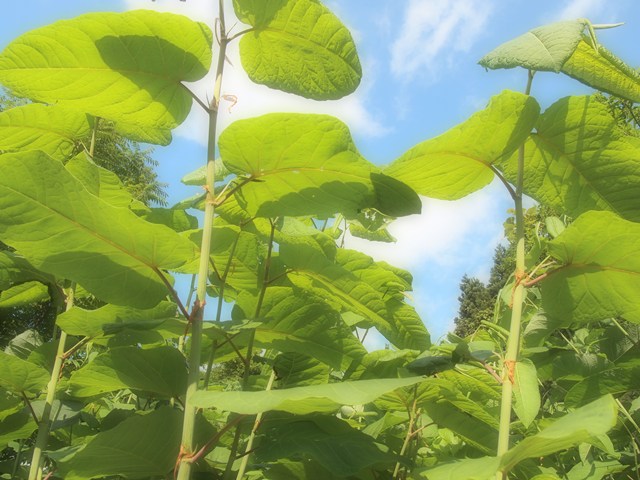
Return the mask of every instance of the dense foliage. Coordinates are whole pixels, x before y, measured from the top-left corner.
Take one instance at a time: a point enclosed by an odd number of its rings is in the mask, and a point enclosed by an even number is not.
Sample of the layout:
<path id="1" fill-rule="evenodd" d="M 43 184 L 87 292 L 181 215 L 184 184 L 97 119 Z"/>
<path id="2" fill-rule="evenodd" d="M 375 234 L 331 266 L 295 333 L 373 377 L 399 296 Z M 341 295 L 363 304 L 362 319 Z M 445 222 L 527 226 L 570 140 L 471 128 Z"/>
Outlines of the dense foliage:
<path id="1" fill-rule="evenodd" d="M 49 25 L 19 37 L 0 54 L 0 84 L 37 103 L 13 107 L 0 114 L 0 240 L 12 248 L 0 253 L 0 289 L 4 300 L 29 305 L 46 295 L 56 303 L 59 337 L 47 343 L 30 330 L 12 340 L 0 357 L 0 470 L 5 478 L 102 478 L 405 479 L 621 479 L 638 477 L 640 258 L 640 144 L 622 130 L 605 105 L 587 96 L 562 98 L 543 112 L 531 92 L 535 72 L 556 71 L 631 102 L 640 101 L 640 76 L 597 43 L 594 26 L 585 20 L 543 26 L 497 48 L 479 62 L 487 68 L 523 67 L 529 71 L 526 93 L 503 91 L 464 123 L 416 146 L 381 170 L 361 156 L 345 124 L 332 116 L 276 113 L 233 123 L 217 137 L 217 120 L 227 45 L 239 38 L 242 66 L 253 81 L 312 99 L 337 99 L 356 90 L 362 71 L 352 36 L 339 19 L 317 0 L 234 1 L 235 14 L 248 28 L 229 36 L 222 0 L 215 32 L 184 17 L 147 11 L 89 14 Z M 390 241 L 386 226 L 395 218 L 420 212 L 420 195 L 455 200 L 486 186 L 498 175 L 514 202 L 515 269 L 496 269 L 496 281 L 505 279 L 494 312 L 471 336 L 435 344 L 408 299 L 412 274 L 341 246 L 345 229 L 369 239 Z M 197 102 L 210 116 L 207 167 L 184 177 L 184 183 L 204 187 L 204 192 L 170 209 L 150 209 L 135 200 L 115 174 L 95 164 L 97 132 L 104 121 L 123 138 L 165 145 L 189 112 L 194 97 L 184 84 L 205 77 L 216 52 L 212 103 Z M 545 218 L 545 235 L 527 235 L 523 194 L 561 213 Z M 361 343 L 365 331 L 377 329 L 389 341 L 390 349 L 368 352 Z M 187 299 L 173 290 L 173 274 L 195 275 Z M 190 207 L 205 210 L 201 226 L 185 211 Z M 230 319 L 222 316 L 224 301 L 234 304 Z M 100 308 L 82 308 L 86 298 L 98 299 Z"/>

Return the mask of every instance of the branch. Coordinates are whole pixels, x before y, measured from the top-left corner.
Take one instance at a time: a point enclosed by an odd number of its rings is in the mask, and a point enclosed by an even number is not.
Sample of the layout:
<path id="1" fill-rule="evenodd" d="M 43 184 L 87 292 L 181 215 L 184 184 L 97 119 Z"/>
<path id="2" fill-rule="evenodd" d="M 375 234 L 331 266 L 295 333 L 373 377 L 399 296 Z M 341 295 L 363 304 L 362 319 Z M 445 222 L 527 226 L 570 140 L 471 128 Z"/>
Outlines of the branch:
<path id="1" fill-rule="evenodd" d="M 515 191 L 502 174 L 495 166 L 491 165 L 489 167 L 493 172 L 501 181 L 504 185 L 508 191 L 510 195 L 515 202 L 517 195 Z"/>
<path id="2" fill-rule="evenodd" d="M 188 88 L 185 84 L 181 83 L 181 85 L 190 95 L 207 114 L 210 114 L 211 111 L 208 105 L 199 98 L 193 91 Z"/>
<path id="3" fill-rule="evenodd" d="M 182 314 L 188 321 L 191 317 L 184 305 L 181 301 L 177 293 L 171 284 L 159 268 L 153 266 L 153 271 L 158 275 L 169 291 L 170 295 L 176 302 Z"/>
<path id="4" fill-rule="evenodd" d="M 26 395 L 24 391 L 21 392 L 21 393 L 24 400 L 33 418 L 37 425 L 40 422 L 35 412 L 31 403 Z"/>

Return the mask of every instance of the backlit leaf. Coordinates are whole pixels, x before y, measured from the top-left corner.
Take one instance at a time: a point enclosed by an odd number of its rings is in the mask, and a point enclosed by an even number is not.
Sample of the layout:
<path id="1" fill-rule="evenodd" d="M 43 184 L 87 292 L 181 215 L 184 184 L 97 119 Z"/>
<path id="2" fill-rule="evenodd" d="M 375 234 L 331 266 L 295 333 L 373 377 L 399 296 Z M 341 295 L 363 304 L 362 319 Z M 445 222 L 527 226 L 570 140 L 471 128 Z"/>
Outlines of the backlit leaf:
<path id="1" fill-rule="evenodd" d="M 514 379 L 513 392 L 515 399 L 513 407 L 516 414 L 526 429 L 531 424 L 536 417 L 540 409 L 541 402 L 540 391 L 538 385 L 538 380 L 535 366 L 532 361 L 526 358 L 522 358 L 516 362 L 514 373 Z"/>
<path id="2" fill-rule="evenodd" d="M 184 394 L 186 387 L 187 375 L 186 362 L 184 356 L 176 349 L 168 346 L 148 349 L 142 349 L 135 347 L 127 347 L 113 348 L 98 357 L 87 365 L 73 373 L 69 381 L 69 393 L 76 397 L 88 397 L 126 388 L 152 393 L 165 397 L 176 397 Z"/>
<path id="3" fill-rule="evenodd" d="M 4 388 L 16 394 L 22 394 L 22 392 L 34 393 L 38 393 L 44 389 L 49 380 L 50 375 L 45 369 L 27 361 L 23 360 L 16 356 L 5 353 L 0 350 L 0 387 Z"/>
<path id="4" fill-rule="evenodd" d="M 573 322 L 583 322 L 621 316 L 632 322 L 640 323 L 640 301 L 637 294 L 640 288 L 640 248 L 638 244 L 640 233 L 640 224 L 621 219 L 613 213 L 592 211 L 583 214 L 559 236 L 549 243 L 549 251 L 563 266 L 550 272 L 546 278 L 540 282 L 543 306 L 546 312 L 562 325 L 568 325 Z"/>
<path id="5" fill-rule="evenodd" d="M 523 67 L 531 70 L 542 71 L 560 72 L 565 63 L 573 53 L 581 40 L 583 32 L 587 24 L 587 20 L 577 20 L 559 22 L 535 28 L 524 34 L 499 46 L 481 59 L 478 63 L 487 68 L 493 69 Z"/>
<path id="6" fill-rule="evenodd" d="M 562 72 L 593 88 L 636 102 L 640 102 L 640 76 L 637 71 L 627 65 L 601 45 L 597 45 L 594 49 L 593 40 L 589 37 L 584 37 L 577 46 L 573 54 L 562 67 Z"/>
<path id="7" fill-rule="evenodd" d="M 359 84 L 362 72 L 355 45 L 349 31 L 329 9 L 316 0 L 234 0 L 234 7 L 239 20 L 254 27 L 240 40 L 240 54 L 243 67 L 253 81 L 274 88 L 317 100 L 338 99 L 354 91 Z"/>
<path id="8" fill-rule="evenodd" d="M 441 464 L 434 468 L 422 469 L 416 472 L 417 478 L 425 478 L 429 480 L 458 480 L 462 479 L 469 480 L 487 480 L 494 479 L 500 464 L 499 458 L 495 457 L 480 457 L 482 458 L 464 459 L 459 461 Z"/>
<path id="9" fill-rule="evenodd" d="M 39 282 L 35 281 L 33 282 L 28 282 L 14 286 L 4 291 L 0 292 L 0 309 L 12 308 L 22 306 L 29 304 L 38 303 L 49 299 L 48 287 Z"/>
<path id="10" fill-rule="evenodd" d="M 459 199 L 489 184 L 494 179 L 493 164 L 509 157 L 528 136 L 539 114 L 539 106 L 533 97 L 510 91 L 505 91 L 492 98 L 486 109 L 476 113 L 466 121 L 441 135 L 417 145 L 409 150 L 384 170 L 385 174 L 404 182 L 418 193 L 430 197 L 448 200 Z"/>
<path id="11" fill-rule="evenodd" d="M 263 217 L 316 215 L 327 216 L 340 212 L 353 217 L 361 208 L 372 207 L 393 216 L 420 212 L 420 205 L 416 195 L 406 185 L 378 173 L 378 169 L 362 157 L 355 147 L 348 127 L 336 118 L 325 115 L 276 113 L 234 122 L 220 136 L 220 153 L 225 166 L 238 177 L 229 188 L 235 191 L 233 200 L 251 216 Z M 233 208 L 225 204 L 221 209 Z"/>
<path id="12" fill-rule="evenodd" d="M 32 263 L 43 271 L 76 281 L 100 299 L 113 303 L 145 308 L 155 306 L 167 293 L 167 289 L 154 270 L 176 268 L 195 258 L 198 253 L 195 245 L 168 228 L 146 222 L 127 209 L 113 207 L 92 195 L 58 162 L 51 159 L 41 152 L 29 152 L 25 154 L 7 154 L 0 157 L 0 170 L 4 173 L 0 179 L 0 239 L 15 248 Z"/>
<path id="13" fill-rule="evenodd" d="M 180 82 L 198 80 L 207 73 L 211 60 L 211 31 L 203 24 L 194 22 L 182 16 L 145 10 L 120 13 L 91 13 L 69 20 L 63 20 L 27 33 L 14 40 L 0 55 L 0 82 L 17 94 L 45 103 L 57 103 L 100 117 L 115 121 L 117 129 L 135 139 L 154 143 L 167 144 L 171 141 L 171 130 L 184 121 L 191 107 L 192 97 Z"/>
<path id="14" fill-rule="evenodd" d="M 142 310 L 108 304 L 95 310 L 87 310 L 75 307 L 59 315 L 56 321 L 57 325 L 69 335 L 83 336 L 94 338 L 106 335 L 112 335 L 126 328 L 131 328 L 144 330 L 156 327 L 169 319 L 175 318 L 177 309 L 176 305 L 171 302 L 166 301 L 160 303 L 152 309 Z"/>
<path id="15" fill-rule="evenodd" d="M 57 105 L 49 106 L 41 104 L 29 104 L 0 112 L 0 152 L 11 152 L 31 150 L 40 150 L 59 160 L 63 160 L 69 157 L 80 140 L 88 136 L 90 132 L 91 120 L 86 114 Z"/>
<path id="16" fill-rule="evenodd" d="M 503 456 L 501 462 L 501 468 L 508 470 L 524 459 L 542 457 L 571 447 L 580 443 L 587 442 L 600 435 L 604 435 L 616 424 L 617 414 L 617 408 L 616 403 L 612 396 L 608 395 L 563 416 L 552 424 L 535 435 L 525 438 Z"/>
<path id="17" fill-rule="evenodd" d="M 164 477 L 172 468 L 178 455 L 182 422 L 182 416 L 179 411 L 165 407 L 145 415 L 133 416 L 123 421 L 116 426 L 93 437 L 86 446 L 68 461 L 62 462 L 61 467 L 67 480 L 83 480 L 114 475 L 129 478 Z"/>
<path id="18" fill-rule="evenodd" d="M 29 438 L 38 427 L 30 414 L 24 410 L 22 411 L 8 416 L 0 422 L 0 448 L 4 449 L 8 444 L 10 442 Z"/>
<path id="19" fill-rule="evenodd" d="M 588 96 L 564 98 L 556 102 L 542 114 L 536 126 L 536 132 L 532 134 L 525 147 L 525 163 L 524 192 L 540 202 L 561 209 L 573 218 L 589 210 L 610 210 L 632 221 L 640 221 L 640 199 L 636 193 L 640 185 L 640 149 L 635 141 L 622 132 L 604 104 Z M 517 175 L 517 165 L 513 160 L 499 165 L 506 177 L 513 182 Z"/>
<path id="20" fill-rule="evenodd" d="M 224 392 L 212 391 L 198 391 L 193 396 L 194 405 L 203 408 L 215 408 L 226 411 L 247 414 L 255 414 L 266 411 L 275 410 L 298 414 L 305 414 L 317 412 L 333 412 L 343 405 L 357 405 L 371 402 L 383 394 L 392 390 L 424 381 L 425 377 L 410 377 L 408 378 L 367 380 L 300 387 L 278 390 L 249 392 L 231 391 Z"/>

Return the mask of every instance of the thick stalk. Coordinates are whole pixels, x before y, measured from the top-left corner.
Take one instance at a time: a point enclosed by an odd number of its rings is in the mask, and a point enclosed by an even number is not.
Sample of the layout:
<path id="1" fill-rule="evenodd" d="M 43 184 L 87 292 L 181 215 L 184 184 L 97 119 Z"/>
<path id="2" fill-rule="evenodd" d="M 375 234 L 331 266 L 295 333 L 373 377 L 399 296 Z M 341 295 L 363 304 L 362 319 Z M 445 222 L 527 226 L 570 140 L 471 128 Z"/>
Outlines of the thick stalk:
<path id="1" fill-rule="evenodd" d="M 228 40 L 226 34 L 223 0 L 219 0 L 220 49 L 219 49 L 213 99 L 209 108 L 209 121 L 206 178 L 206 197 L 202 239 L 196 295 L 197 299 L 192 311 L 191 341 L 189 357 L 189 374 L 185 400 L 181 446 L 181 456 L 177 476 L 177 480 L 189 480 L 192 465 L 188 458 L 195 453 L 194 436 L 196 410 L 191 399 L 198 388 L 201 360 L 200 355 L 203 318 L 206 299 L 206 291 L 208 275 L 214 213 L 215 158 L 217 121 L 226 51 Z"/>
<path id="2" fill-rule="evenodd" d="M 240 465 L 236 478 L 236 480 L 241 480 L 244 476 L 248 463 L 249 458 L 252 450 L 255 437 L 258 429 L 261 423 L 263 416 L 262 412 L 257 415 L 255 420 L 249 437 L 245 448 L 245 452 Z M 265 390 L 270 391 L 273 385 L 275 378 L 275 372 L 276 371 L 272 370 Z"/>
<path id="3" fill-rule="evenodd" d="M 51 423 L 51 413 L 59 378 L 64 360 L 65 346 L 67 338 L 67 334 L 61 330 L 54 364 L 49 382 L 47 386 L 47 392 L 44 406 L 42 416 L 38 424 L 38 432 L 32 456 L 28 480 L 35 480 L 42 475 L 42 455 L 47 446 Z M 67 291 L 67 298 L 66 311 L 70 310 L 73 306 L 75 290 L 75 284 Z"/>
<path id="4" fill-rule="evenodd" d="M 524 163 L 524 144 L 519 147 L 518 158 L 518 172 L 514 198 L 516 218 L 516 261 L 515 276 L 516 282 L 512 299 L 512 313 L 509 334 L 502 375 L 502 389 L 497 456 L 503 455 L 509 448 L 509 443 L 513 390 L 514 374 L 520 346 L 520 336 L 523 306 L 524 302 L 525 250 L 525 239 L 523 199 Z M 529 95 L 534 72 L 529 71 L 525 94 Z M 500 480 L 507 480 L 507 473 L 498 472 L 496 478 Z"/>

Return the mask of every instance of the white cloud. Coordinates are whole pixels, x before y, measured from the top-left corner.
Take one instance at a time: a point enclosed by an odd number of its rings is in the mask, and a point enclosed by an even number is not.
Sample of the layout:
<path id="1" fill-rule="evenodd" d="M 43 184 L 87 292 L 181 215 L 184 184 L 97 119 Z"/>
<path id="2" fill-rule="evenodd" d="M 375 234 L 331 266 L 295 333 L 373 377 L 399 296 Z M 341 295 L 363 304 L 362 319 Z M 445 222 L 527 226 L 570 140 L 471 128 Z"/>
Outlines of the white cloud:
<path id="1" fill-rule="evenodd" d="M 593 19 L 602 13 L 607 3 L 605 0 L 570 0 L 567 4 L 555 17 L 559 20 L 574 20 L 580 18 L 588 18 Z"/>
<path id="2" fill-rule="evenodd" d="M 501 237 L 502 231 L 502 220 L 505 215 L 505 207 L 503 201 L 506 197 L 503 188 L 500 184 L 496 183 L 490 187 L 454 202 L 423 198 L 423 214 L 399 218 L 389 226 L 390 233 L 397 239 L 396 243 L 371 242 L 347 235 L 345 247 L 362 251 L 377 260 L 381 260 L 413 272 L 427 264 L 437 267 L 446 275 L 446 269 L 462 264 L 468 264 L 474 261 L 478 248 L 486 249 L 487 243 L 491 243 L 493 249 Z"/>
<path id="3" fill-rule="evenodd" d="M 221 104 L 221 112 L 218 132 L 220 132 L 231 122 L 272 112 L 319 113 L 329 114 L 340 118 L 356 133 L 370 137 L 386 135 L 389 131 L 381 119 L 376 118 L 367 108 L 368 93 L 375 79 L 371 74 L 375 69 L 375 62 L 361 58 L 364 71 L 368 73 L 363 76 L 363 82 L 355 93 L 339 100 L 333 101 L 317 102 L 255 84 L 245 74 L 240 63 L 237 40 L 229 45 L 227 56 L 232 64 L 226 63 L 222 91 L 223 95 L 231 95 L 237 97 L 237 103 L 231 107 L 231 102 L 223 100 Z M 126 6 L 131 9 L 142 8 L 179 13 L 212 26 L 217 10 L 213 1 L 198 1 L 158 0 L 152 3 L 148 0 L 126 0 Z M 194 103 L 191 113 L 186 121 L 176 130 L 175 134 L 204 144 L 207 140 L 207 116 L 201 108 Z M 200 98 L 205 101 L 212 96 L 213 86 L 213 73 L 211 72 L 206 78 L 187 86 Z M 226 21 L 228 28 L 237 23 L 233 13 L 232 3 L 226 0 Z M 243 28 L 239 22 L 233 31 Z"/>
<path id="4" fill-rule="evenodd" d="M 493 8 L 492 2 L 479 0 L 410 0 L 405 10 L 403 24 L 399 29 L 401 33 L 391 47 L 391 70 L 396 76 L 409 79 L 421 70 L 434 75 L 436 68 L 442 67 L 442 61 L 450 63 L 457 52 L 467 52 L 476 39 L 481 34 Z M 448 56 L 443 56 L 446 50 Z"/>

